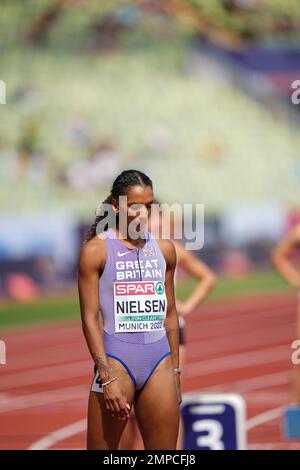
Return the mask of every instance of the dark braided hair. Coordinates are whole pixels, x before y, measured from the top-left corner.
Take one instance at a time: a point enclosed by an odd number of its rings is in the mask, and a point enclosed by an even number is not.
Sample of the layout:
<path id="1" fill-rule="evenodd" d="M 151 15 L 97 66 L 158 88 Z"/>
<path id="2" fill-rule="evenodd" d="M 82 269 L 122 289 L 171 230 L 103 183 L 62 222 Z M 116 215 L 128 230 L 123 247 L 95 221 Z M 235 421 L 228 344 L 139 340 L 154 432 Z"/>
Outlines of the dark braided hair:
<path id="1" fill-rule="evenodd" d="M 153 185 L 151 179 L 146 175 L 140 171 L 130 169 L 132 170 L 125 170 L 117 177 L 113 183 L 111 191 L 109 195 L 101 204 L 113 204 L 114 201 L 118 201 L 119 196 L 126 195 L 127 189 L 133 186 L 149 186 L 153 190 Z M 97 233 L 97 227 L 99 223 L 106 215 L 97 215 L 94 222 L 88 231 L 85 238 L 84 243 L 85 243 L 92 239 Z M 107 230 L 109 224 L 107 223 L 103 230 Z"/>

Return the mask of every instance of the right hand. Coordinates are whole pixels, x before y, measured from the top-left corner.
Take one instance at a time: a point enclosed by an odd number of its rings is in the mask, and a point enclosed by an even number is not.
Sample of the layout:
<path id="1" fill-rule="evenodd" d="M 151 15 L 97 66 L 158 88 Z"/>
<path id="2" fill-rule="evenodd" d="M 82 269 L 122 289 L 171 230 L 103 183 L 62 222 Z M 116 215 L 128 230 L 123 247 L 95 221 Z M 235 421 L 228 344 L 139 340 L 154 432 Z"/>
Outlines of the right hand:
<path id="1" fill-rule="evenodd" d="M 183 310 L 183 306 L 184 304 L 181 300 L 177 299 L 176 300 L 176 309 L 179 315 L 180 315 L 182 310 Z"/>
<path id="2" fill-rule="evenodd" d="M 103 387 L 104 389 L 104 397 L 106 404 L 107 409 L 111 412 L 112 416 L 113 416 L 119 419 L 124 420 L 129 418 L 130 410 L 130 406 L 127 402 L 125 395 L 117 379 L 111 383 Z"/>
<path id="3" fill-rule="evenodd" d="M 190 310 L 186 303 L 176 299 L 176 308 L 178 315 L 183 317 L 184 316 L 189 314 L 190 312 Z"/>

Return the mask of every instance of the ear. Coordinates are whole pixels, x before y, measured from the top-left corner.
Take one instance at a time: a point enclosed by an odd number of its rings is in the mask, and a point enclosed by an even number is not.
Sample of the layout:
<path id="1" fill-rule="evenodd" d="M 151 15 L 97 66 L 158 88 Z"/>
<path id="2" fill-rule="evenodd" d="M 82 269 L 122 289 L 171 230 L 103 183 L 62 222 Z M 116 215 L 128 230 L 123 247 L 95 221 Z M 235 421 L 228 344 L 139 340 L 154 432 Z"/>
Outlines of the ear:
<path id="1" fill-rule="evenodd" d="M 114 210 L 115 214 L 118 214 L 119 212 L 119 207 L 117 201 L 114 199 L 112 199 L 112 204 L 113 212 Z"/>

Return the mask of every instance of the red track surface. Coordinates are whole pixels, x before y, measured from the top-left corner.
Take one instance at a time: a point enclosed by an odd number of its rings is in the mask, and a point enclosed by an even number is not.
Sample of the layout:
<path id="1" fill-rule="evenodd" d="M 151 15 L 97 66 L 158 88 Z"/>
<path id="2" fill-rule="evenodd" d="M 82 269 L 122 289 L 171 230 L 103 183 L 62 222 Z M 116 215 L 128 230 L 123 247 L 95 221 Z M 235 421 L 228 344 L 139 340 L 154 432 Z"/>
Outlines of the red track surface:
<path id="1" fill-rule="evenodd" d="M 282 436 L 282 409 L 290 400 L 291 344 L 294 339 L 296 300 L 291 294 L 273 294 L 267 296 L 245 297 L 206 305 L 201 311 L 187 318 L 187 362 L 184 391 L 226 392 L 239 393 L 244 397 L 247 407 L 248 449 L 300 449 L 300 441 L 286 441 Z M 85 423 L 88 393 L 92 377 L 92 363 L 82 333 L 79 319 L 44 327 L 34 326 L 1 332 L 1 337 L 6 343 L 8 364 L 0 366 L 0 449 L 6 449 L 47 448 L 54 449 L 85 448 Z M 137 441 L 137 447 L 141 449 L 141 443 Z"/>

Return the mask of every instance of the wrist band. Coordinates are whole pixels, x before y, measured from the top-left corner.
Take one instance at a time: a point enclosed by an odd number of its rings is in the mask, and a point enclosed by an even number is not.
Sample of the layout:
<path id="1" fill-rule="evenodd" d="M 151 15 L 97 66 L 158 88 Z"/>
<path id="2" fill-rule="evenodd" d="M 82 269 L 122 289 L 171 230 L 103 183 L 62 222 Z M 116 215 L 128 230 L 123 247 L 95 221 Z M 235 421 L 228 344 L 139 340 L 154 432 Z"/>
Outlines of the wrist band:
<path id="1" fill-rule="evenodd" d="M 181 368 L 174 368 L 174 372 L 177 374 L 181 374 L 182 370 Z"/>
<path id="2" fill-rule="evenodd" d="M 109 380 L 106 382 L 102 383 L 102 387 L 103 387 L 115 381 L 116 379 L 117 381 L 117 377 L 113 377 L 113 378 Z"/>

